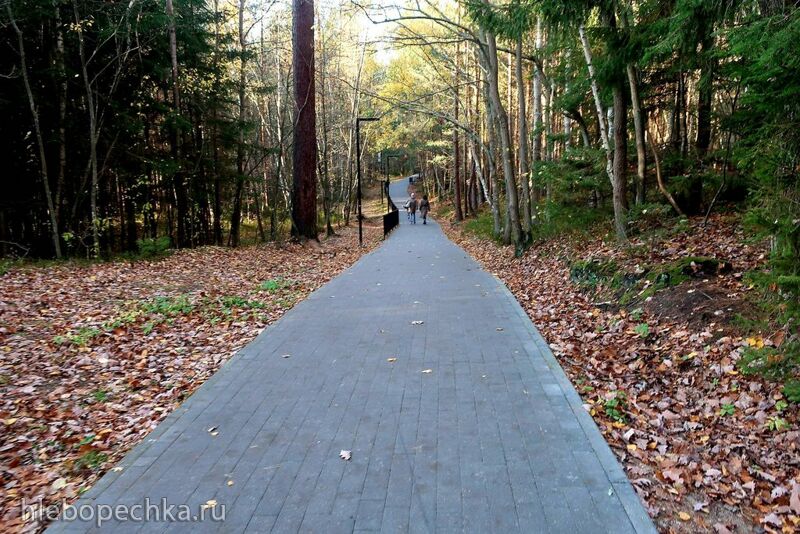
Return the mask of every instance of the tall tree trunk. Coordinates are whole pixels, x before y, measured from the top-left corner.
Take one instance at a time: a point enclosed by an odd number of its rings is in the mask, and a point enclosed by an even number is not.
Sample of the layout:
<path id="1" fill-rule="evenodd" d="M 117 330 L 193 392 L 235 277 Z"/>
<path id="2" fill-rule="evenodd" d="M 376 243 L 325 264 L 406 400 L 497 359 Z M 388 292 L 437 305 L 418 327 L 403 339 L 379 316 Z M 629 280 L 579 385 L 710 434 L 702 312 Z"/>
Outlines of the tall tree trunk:
<path id="1" fill-rule="evenodd" d="M 183 247 L 189 243 L 187 221 L 188 201 L 182 161 L 182 136 L 177 119 L 174 125 L 172 146 L 173 154 L 177 168 L 173 182 L 177 211 L 177 247 Z M 172 0 L 166 0 L 166 10 L 171 66 L 172 90 L 174 113 L 180 116 L 181 110 L 179 71 L 177 52 L 177 43 L 174 8 Z"/>
<path id="2" fill-rule="evenodd" d="M 532 163 L 533 191 L 532 201 L 537 204 L 540 199 L 541 184 L 538 183 L 537 177 L 538 165 L 542 158 L 542 125 L 543 121 L 542 104 L 542 91 L 543 77 L 540 70 L 537 67 L 534 72 L 533 85 L 533 138 L 532 155 L 531 159 Z M 535 48 L 537 56 L 540 54 L 543 46 L 543 37 L 541 17 L 537 17 L 536 26 Z"/>
<path id="3" fill-rule="evenodd" d="M 317 240 L 316 178 L 317 156 L 314 66 L 314 0 L 293 0 L 293 62 L 295 113 L 295 124 L 292 160 L 293 164 L 292 210 L 293 218 L 293 236 Z"/>
<path id="4" fill-rule="evenodd" d="M 509 135 L 511 146 L 515 146 L 515 141 L 514 137 L 516 131 L 514 121 L 514 104 L 513 99 L 514 91 L 513 87 L 514 83 L 514 58 L 515 54 L 509 52 L 505 55 L 507 56 L 506 75 L 507 97 L 507 102 L 506 109 L 508 113 L 508 121 Z M 516 166 L 512 158 L 512 165 Z"/>
<path id="5" fill-rule="evenodd" d="M 464 216 L 462 209 L 462 199 L 460 153 L 458 128 L 453 124 L 452 140 L 453 148 L 453 169 L 454 191 L 454 201 L 455 217 L 457 221 L 463 220 Z M 456 59 L 453 65 L 453 105 L 454 121 L 458 123 L 459 117 L 459 94 L 458 87 L 459 81 L 457 57 L 458 59 L 460 48 L 458 43 L 456 46 Z"/>
<path id="6" fill-rule="evenodd" d="M 525 86 L 523 74 L 522 57 L 522 35 L 516 40 L 516 70 L 518 105 L 518 116 L 517 121 L 519 154 L 518 159 L 519 175 L 519 179 L 521 186 L 521 199 L 523 219 L 522 222 L 522 228 L 526 235 L 525 240 L 530 233 L 532 216 L 531 215 L 528 158 L 528 138 L 525 93 Z"/>
<path id="7" fill-rule="evenodd" d="M 697 133 L 695 141 L 695 149 L 698 159 L 702 161 L 707 154 L 711 140 L 711 120 L 713 96 L 714 64 L 714 58 L 711 56 L 715 37 L 711 34 L 711 26 L 708 25 L 706 34 L 701 41 L 702 52 L 700 77 L 697 88 L 698 96 L 697 121 Z M 689 196 L 688 209 L 689 213 L 697 213 L 702 202 L 703 184 L 703 173 L 696 172 L 692 174 Z"/>
<path id="8" fill-rule="evenodd" d="M 494 109 L 500 141 L 501 157 L 506 188 L 508 233 L 510 241 L 519 248 L 524 240 L 520 224 L 518 197 L 513 162 L 508 116 L 501 99 L 499 91 L 497 46 L 495 36 L 492 32 L 484 31 L 484 37 L 487 45 L 485 49 L 487 68 L 487 79 L 489 86 L 489 103 Z"/>
<path id="9" fill-rule="evenodd" d="M 242 197 L 244 192 L 245 174 L 245 145 L 246 91 L 247 36 L 244 27 L 245 0 L 239 0 L 238 12 L 239 60 L 238 101 L 238 139 L 236 151 L 236 186 L 233 201 L 233 207 L 231 215 L 229 241 L 229 246 L 236 247 L 240 244 L 240 236 Z"/>
<path id="10" fill-rule="evenodd" d="M 484 123 L 484 129 L 486 133 L 486 145 L 487 149 L 484 153 L 486 164 L 482 167 L 488 170 L 488 174 L 484 188 L 492 212 L 493 228 L 493 234 L 495 238 L 500 238 L 502 227 L 500 209 L 498 174 L 495 164 L 495 154 L 491 151 L 497 144 L 496 139 L 497 121 L 494 115 L 493 106 L 489 105 L 490 100 L 488 83 L 483 83 L 479 85 L 482 88 L 485 111 L 483 115 Z M 485 72 L 486 68 L 485 62 L 483 62 Z M 486 79 L 488 81 L 488 73 Z"/>
<path id="11" fill-rule="evenodd" d="M 88 73 L 81 19 L 79 13 L 77 0 L 73 0 L 73 6 L 77 31 L 82 77 L 86 94 L 87 109 L 89 118 L 91 182 L 90 202 L 93 245 L 91 255 L 96 258 L 99 254 L 100 240 L 99 232 L 100 226 L 97 210 L 97 201 L 99 185 L 99 175 L 98 171 L 97 146 L 98 137 L 97 132 L 97 121 L 94 95 Z"/>
<path id="12" fill-rule="evenodd" d="M 213 111 L 212 149 L 213 175 L 213 210 L 214 214 L 213 225 L 214 243 L 218 246 L 223 246 L 222 218 L 221 183 L 219 155 L 219 151 L 218 110 L 219 106 L 214 106 Z M 214 73 L 215 85 L 218 86 L 221 82 L 219 73 L 220 69 L 219 62 L 219 55 L 222 51 L 220 29 L 218 0 L 214 0 L 213 4 L 215 17 L 214 28 Z"/>
<path id="13" fill-rule="evenodd" d="M 563 130 L 564 136 L 563 149 L 564 155 L 566 152 L 571 147 L 572 127 L 572 119 L 568 113 L 564 112 L 562 116 Z M 564 92 L 567 93 L 569 92 L 569 80 L 565 81 Z M 568 58 L 566 60 L 566 66 L 568 72 L 570 69 L 570 62 Z"/>
<path id="14" fill-rule="evenodd" d="M 594 67 L 592 59 L 591 48 L 583 24 L 579 28 L 579 34 L 590 78 L 590 83 L 596 110 L 598 125 L 602 146 L 606 153 L 606 172 L 613 186 L 614 181 L 613 168 L 613 152 L 609 140 L 606 124 L 604 107 L 601 100 Z"/>
<path id="15" fill-rule="evenodd" d="M 622 240 L 626 239 L 627 187 L 627 103 L 622 83 L 621 81 L 614 84 L 612 88 L 614 103 L 614 139 L 613 184 L 613 202 L 616 234 L 618 239 Z"/>
<path id="16" fill-rule="evenodd" d="M 62 198 L 66 177 L 67 156 L 66 145 L 66 116 L 68 92 L 67 76 L 65 66 L 64 31 L 62 21 L 60 5 L 54 1 L 54 5 L 56 32 L 56 67 L 59 85 L 58 104 L 58 120 L 59 168 L 54 203 L 56 220 L 60 221 Z"/>
<path id="17" fill-rule="evenodd" d="M 9 1 L 5 6 L 9 20 L 17 36 L 20 58 L 20 64 L 22 76 L 34 125 L 34 129 L 37 142 L 40 164 L 40 174 L 43 184 L 45 198 L 48 209 L 51 227 L 51 236 L 56 257 L 60 259 L 62 257 L 58 225 L 49 183 L 49 176 L 42 133 L 39 120 L 39 116 L 29 78 L 23 34 L 16 22 L 16 20 Z"/>
<path id="18" fill-rule="evenodd" d="M 635 68 L 632 64 L 628 64 L 626 68 L 629 83 L 631 98 L 631 103 L 634 126 L 637 154 L 637 179 L 635 200 L 636 204 L 642 204 L 645 200 L 646 186 L 645 182 L 646 164 L 646 157 L 645 134 L 646 128 L 644 124 L 644 118 L 642 114 Z"/>
<path id="19" fill-rule="evenodd" d="M 322 123 L 322 142 L 321 181 L 323 192 L 323 211 L 325 226 L 326 236 L 336 235 L 331 223 L 332 200 L 331 189 L 331 182 L 329 172 L 329 145 L 327 121 L 327 95 L 326 73 L 327 65 L 326 49 L 324 46 L 325 40 L 320 30 L 320 42 L 324 44 L 321 51 L 322 65 L 320 66 L 321 84 L 321 89 L 320 93 L 321 101 Z"/>

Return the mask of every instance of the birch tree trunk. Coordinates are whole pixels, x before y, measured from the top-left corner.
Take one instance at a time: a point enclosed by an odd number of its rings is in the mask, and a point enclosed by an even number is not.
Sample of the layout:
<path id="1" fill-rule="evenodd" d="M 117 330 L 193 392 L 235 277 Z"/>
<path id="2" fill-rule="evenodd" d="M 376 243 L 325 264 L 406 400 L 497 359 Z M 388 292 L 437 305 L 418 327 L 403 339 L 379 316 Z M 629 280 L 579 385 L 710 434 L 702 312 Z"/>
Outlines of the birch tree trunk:
<path id="1" fill-rule="evenodd" d="M 605 111 L 601 101 L 594 66 L 592 60 L 591 48 L 585 32 L 585 27 L 580 25 L 579 30 L 579 34 L 590 78 L 590 84 L 595 104 L 598 123 L 602 146 L 606 152 L 606 171 L 609 179 L 613 186 L 614 181 L 613 168 L 613 156 L 611 147 L 609 141 L 605 118 Z"/>
<path id="2" fill-rule="evenodd" d="M 626 239 L 627 193 L 626 189 L 627 183 L 627 103 L 621 81 L 612 86 L 614 102 L 614 152 L 613 173 L 614 179 L 612 183 L 613 187 L 613 203 L 616 235 L 618 239 L 622 240 Z"/>
<path id="3" fill-rule="evenodd" d="M 452 134 L 453 156 L 454 203 L 456 221 L 462 221 L 464 217 L 461 205 L 462 196 L 460 170 L 461 170 L 460 161 L 459 138 L 458 129 L 454 125 Z M 459 117 L 459 94 L 458 87 L 459 81 L 457 57 L 458 58 L 460 49 L 459 44 L 456 44 L 456 57 L 453 68 L 453 107 L 454 121 L 458 123 Z"/>

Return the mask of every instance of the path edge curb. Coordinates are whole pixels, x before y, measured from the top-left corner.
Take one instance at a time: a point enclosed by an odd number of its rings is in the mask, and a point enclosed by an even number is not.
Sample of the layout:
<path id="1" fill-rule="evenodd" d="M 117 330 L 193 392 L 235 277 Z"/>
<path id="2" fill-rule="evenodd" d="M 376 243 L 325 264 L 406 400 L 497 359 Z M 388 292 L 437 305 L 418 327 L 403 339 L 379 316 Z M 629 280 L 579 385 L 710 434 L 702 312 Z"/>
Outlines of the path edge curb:
<path id="1" fill-rule="evenodd" d="M 525 331 L 552 372 L 573 413 L 576 417 L 621 503 L 636 533 L 656 534 L 658 531 L 616 457 L 594 421 L 583 406 L 583 402 L 545 340 L 519 302 L 503 281 L 493 273 L 489 273 L 495 281 L 501 293 L 509 302 L 525 326 Z M 537 355 L 526 348 L 527 355 L 532 359 Z"/>

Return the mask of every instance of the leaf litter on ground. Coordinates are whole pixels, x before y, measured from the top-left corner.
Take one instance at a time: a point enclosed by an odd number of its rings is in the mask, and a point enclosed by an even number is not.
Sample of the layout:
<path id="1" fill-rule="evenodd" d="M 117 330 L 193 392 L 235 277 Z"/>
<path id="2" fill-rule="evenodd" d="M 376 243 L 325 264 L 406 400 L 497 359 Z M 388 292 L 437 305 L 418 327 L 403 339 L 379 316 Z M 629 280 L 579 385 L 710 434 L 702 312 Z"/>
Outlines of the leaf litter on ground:
<path id="1" fill-rule="evenodd" d="M 672 292 L 681 293 L 677 309 L 693 297 L 692 305 L 705 306 L 719 302 L 746 307 L 750 289 L 743 281 L 742 272 L 764 267 L 767 250 L 763 243 L 748 242 L 737 218 L 715 215 L 703 229 L 701 220 L 691 219 L 688 233 L 672 237 L 632 239 L 626 247 L 596 234 L 579 240 L 566 236 L 535 245 L 519 258 L 514 258 L 514 250 L 465 232 L 461 227 L 444 224 L 442 228 L 487 269 L 506 284 L 544 336 L 609 444 L 623 465 L 632 484 L 661 532 L 800 532 L 800 434 L 797 404 L 786 406 L 779 383 L 740 373 L 736 365 L 746 347 L 773 343 L 768 334 L 749 339 L 714 314 L 667 313 L 659 306 Z M 733 272 L 692 280 L 656 295 L 635 314 L 611 302 L 598 302 L 570 279 L 570 263 L 577 259 L 615 260 L 620 272 L 641 272 L 641 265 L 668 264 L 684 258 L 702 256 L 724 259 L 733 266 Z M 775 431 L 767 423 L 779 413 L 786 426 Z M 687 293 L 686 284 L 705 293 Z"/>
<path id="2" fill-rule="evenodd" d="M 357 247 L 357 233 L 349 229 L 315 247 L 291 243 L 232 249 L 213 247 L 178 251 L 159 261 L 117 261 L 79 265 L 64 263 L 43 267 L 21 266 L 0 277 L 0 500 L 0 532 L 40 531 L 46 524 L 23 521 L 20 504 L 24 500 L 48 505 L 75 500 L 236 352 L 305 297 L 345 269 L 380 241 L 380 229 L 365 227 L 369 247 Z"/>

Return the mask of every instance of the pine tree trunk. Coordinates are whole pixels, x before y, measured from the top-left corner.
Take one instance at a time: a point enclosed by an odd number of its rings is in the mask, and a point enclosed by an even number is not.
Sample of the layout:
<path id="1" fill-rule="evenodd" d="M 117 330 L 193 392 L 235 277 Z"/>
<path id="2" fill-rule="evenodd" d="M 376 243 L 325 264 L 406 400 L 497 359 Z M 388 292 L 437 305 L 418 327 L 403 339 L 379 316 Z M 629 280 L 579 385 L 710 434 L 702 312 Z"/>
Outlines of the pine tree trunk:
<path id="1" fill-rule="evenodd" d="M 317 239 L 316 179 L 317 154 L 314 65 L 314 0 L 293 0 L 293 65 L 295 110 L 296 114 L 292 160 L 293 166 L 292 210 L 293 218 L 293 235 L 298 238 Z"/>

